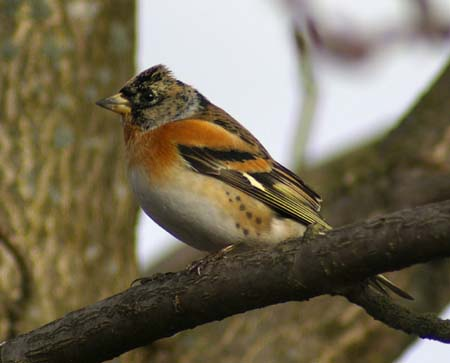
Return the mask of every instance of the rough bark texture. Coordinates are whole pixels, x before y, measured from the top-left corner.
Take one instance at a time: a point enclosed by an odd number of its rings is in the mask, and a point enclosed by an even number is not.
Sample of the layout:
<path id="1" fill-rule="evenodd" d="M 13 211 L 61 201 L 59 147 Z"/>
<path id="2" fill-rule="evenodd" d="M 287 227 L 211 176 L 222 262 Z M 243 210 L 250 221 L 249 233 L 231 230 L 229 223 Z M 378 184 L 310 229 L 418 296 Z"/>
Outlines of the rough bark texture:
<path id="1" fill-rule="evenodd" d="M 130 1 L 89 1 L 36 0 L 32 1 L 0 1 L 0 277 L 0 340 L 39 326 L 68 312 L 124 289 L 137 275 L 133 244 L 136 207 L 130 195 L 125 176 L 120 126 L 119 122 L 96 107 L 93 102 L 115 90 L 134 72 L 134 3 Z"/>
<path id="2" fill-rule="evenodd" d="M 208 324 L 156 343 L 148 349 L 154 350 L 153 362 L 163 363 L 176 361 L 189 362 L 210 362 L 225 363 L 239 361 L 249 363 L 253 362 L 340 363 L 363 361 L 369 363 L 383 363 L 393 361 L 414 340 L 411 336 L 392 330 L 368 316 L 363 310 L 341 298 L 320 297 L 308 302 L 283 304 L 229 318 L 221 322 Z M 400 209 L 450 198 L 450 101 L 450 67 L 448 63 L 439 78 L 391 132 L 371 144 L 343 155 L 315 169 L 299 173 L 321 193 L 324 199 L 323 211 L 329 222 L 336 226 Z M 410 307 L 418 311 L 430 311 L 439 312 L 450 300 L 450 265 L 447 260 L 418 266 L 390 275 L 396 282 L 417 299 Z M 157 268 L 165 269 L 164 263 Z"/>

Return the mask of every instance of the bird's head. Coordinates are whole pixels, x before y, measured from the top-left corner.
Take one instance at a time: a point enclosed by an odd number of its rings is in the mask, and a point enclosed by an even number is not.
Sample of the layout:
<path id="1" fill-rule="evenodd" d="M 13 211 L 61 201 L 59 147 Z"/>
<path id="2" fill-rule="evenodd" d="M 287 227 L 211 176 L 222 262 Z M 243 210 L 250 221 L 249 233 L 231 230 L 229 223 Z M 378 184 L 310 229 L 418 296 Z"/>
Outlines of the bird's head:
<path id="1" fill-rule="evenodd" d="M 121 114 L 124 122 L 129 122 L 137 126 L 143 130 L 150 130 L 167 123 L 189 117 L 198 112 L 203 98 L 194 88 L 174 78 L 169 69 L 163 65 L 157 65 L 142 72 L 128 81 L 120 90 L 118 93 L 112 96 L 98 101 L 97 105 L 117 113 Z"/>

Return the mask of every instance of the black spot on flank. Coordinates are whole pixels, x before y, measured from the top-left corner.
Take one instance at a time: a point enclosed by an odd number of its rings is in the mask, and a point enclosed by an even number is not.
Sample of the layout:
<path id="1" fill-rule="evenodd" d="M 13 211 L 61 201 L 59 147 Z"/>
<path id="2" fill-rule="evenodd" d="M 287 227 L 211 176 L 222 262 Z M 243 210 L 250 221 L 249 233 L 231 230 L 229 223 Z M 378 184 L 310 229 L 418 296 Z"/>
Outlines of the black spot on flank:
<path id="1" fill-rule="evenodd" d="M 228 200 L 231 204 L 233 201 L 230 197 Z"/>
<path id="2" fill-rule="evenodd" d="M 235 223 L 237 224 L 235 225 L 237 229 L 240 229 L 240 224 L 239 223 Z"/>
<path id="3" fill-rule="evenodd" d="M 252 218 L 252 213 L 248 211 L 246 213 L 247 218 L 250 219 Z"/>
<path id="4" fill-rule="evenodd" d="M 240 196 L 237 196 L 235 197 L 236 201 L 240 201 L 241 200 Z"/>
<path id="5" fill-rule="evenodd" d="M 262 219 L 260 217 L 256 217 L 256 222 L 257 224 L 261 224 L 262 223 Z"/>
<path id="6" fill-rule="evenodd" d="M 244 211 L 246 208 L 244 204 L 241 204 L 239 208 L 241 210 L 239 211 Z"/>
<path id="7" fill-rule="evenodd" d="M 228 197 L 230 194 L 230 193 L 231 192 L 227 191 L 225 192 Z"/>
<path id="8" fill-rule="evenodd" d="M 247 236 L 249 234 L 249 230 L 247 229 L 243 229 L 244 236 L 245 234 Z"/>

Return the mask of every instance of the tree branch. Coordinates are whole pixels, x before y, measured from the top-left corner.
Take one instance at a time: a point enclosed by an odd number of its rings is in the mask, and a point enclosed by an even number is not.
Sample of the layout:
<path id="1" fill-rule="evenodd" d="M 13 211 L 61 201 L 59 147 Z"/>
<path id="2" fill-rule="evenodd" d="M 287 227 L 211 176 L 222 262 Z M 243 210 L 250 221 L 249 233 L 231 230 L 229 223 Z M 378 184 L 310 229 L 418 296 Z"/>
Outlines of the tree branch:
<path id="1" fill-rule="evenodd" d="M 303 240 L 293 240 L 274 246 L 237 252 L 208 258 L 200 275 L 188 270 L 172 273 L 155 275 L 147 282 L 92 305 L 71 313 L 56 321 L 3 343 L 0 354 L 0 362 L 99 362 L 111 358 L 131 349 L 196 326 L 249 310 L 287 301 L 301 301 L 323 294 L 346 294 L 349 300 L 364 307 L 369 314 L 395 328 L 424 337 L 449 342 L 449 323 L 437 323 L 437 319 L 431 316 L 409 312 L 400 316 L 376 304 L 389 301 L 373 294 L 360 294 L 362 288 L 361 281 L 378 273 L 394 270 L 435 259 L 450 256 L 450 200 L 413 209 L 405 210 L 372 220 L 346 226 L 318 236 L 307 235 Z M 439 328 L 427 330 L 427 325 Z M 356 283 L 361 287 L 351 288 Z"/>
<path id="2" fill-rule="evenodd" d="M 347 299 L 351 302 L 363 307 L 365 311 L 375 319 L 380 321 L 395 329 L 401 330 L 409 334 L 416 335 L 420 337 L 440 341 L 446 343 L 450 343 L 450 320 L 444 320 L 431 313 L 417 313 L 397 304 L 387 296 L 379 294 L 367 288 L 354 288 L 346 294 Z"/>

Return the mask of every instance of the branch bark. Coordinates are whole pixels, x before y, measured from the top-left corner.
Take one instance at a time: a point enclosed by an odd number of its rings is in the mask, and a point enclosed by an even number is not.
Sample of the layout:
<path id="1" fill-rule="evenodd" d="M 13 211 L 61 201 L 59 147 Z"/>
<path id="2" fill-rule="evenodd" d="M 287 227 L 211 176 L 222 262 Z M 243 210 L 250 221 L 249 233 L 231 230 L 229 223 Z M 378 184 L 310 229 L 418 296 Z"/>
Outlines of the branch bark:
<path id="1" fill-rule="evenodd" d="M 450 200 L 391 214 L 371 220 L 346 226 L 332 231 L 324 235 L 308 235 L 302 240 L 292 240 L 275 246 L 234 252 L 220 256 L 210 256 L 202 263 L 203 269 L 201 275 L 189 270 L 173 273 L 157 274 L 144 283 L 95 304 L 71 313 L 47 325 L 3 343 L 0 354 L 2 363 L 23 362 L 100 362 L 136 347 L 196 326 L 249 310 L 287 301 L 303 301 L 322 294 L 343 294 L 351 301 L 364 307 L 368 313 L 392 327 L 426 338 L 450 342 L 450 323 L 442 321 L 432 315 L 416 314 L 398 306 L 391 300 L 377 295 L 361 282 L 376 274 L 403 268 L 415 264 L 450 256 Z"/>
<path id="2" fill-rule="evenodd" d="M 414 312 L 402 306 L 397 304 L 387 296 L 375 293 L 369 289 L 356 288 L 345 294 L 348 300 L 364 308 L 365 311 L 375 319 L 384 323 L 392 328 L 404 331 L 406 333 L 429 339 L 436 340 L 446 343 L 450 343 L 450 320 L 444 320 L 439 318 L 436 314 L 430 313 L 420 313 Z"/>

